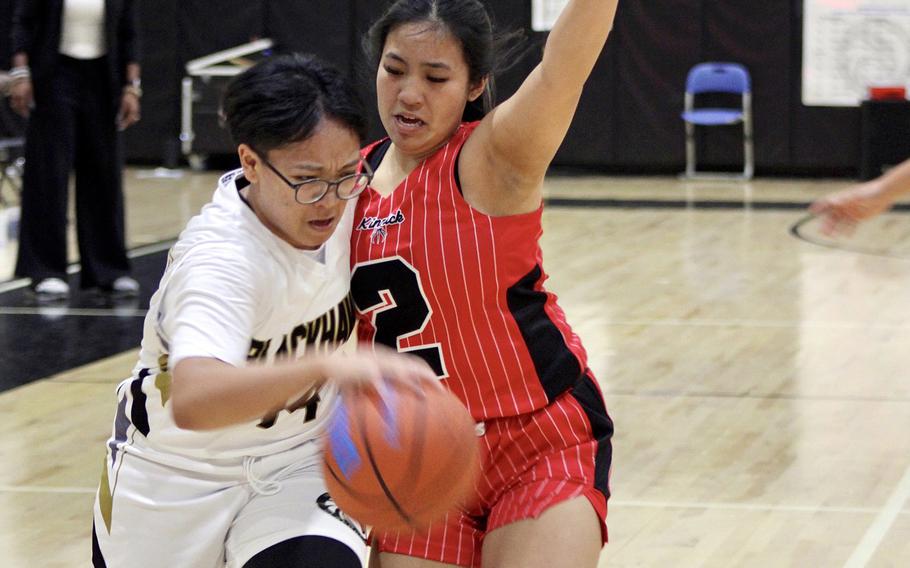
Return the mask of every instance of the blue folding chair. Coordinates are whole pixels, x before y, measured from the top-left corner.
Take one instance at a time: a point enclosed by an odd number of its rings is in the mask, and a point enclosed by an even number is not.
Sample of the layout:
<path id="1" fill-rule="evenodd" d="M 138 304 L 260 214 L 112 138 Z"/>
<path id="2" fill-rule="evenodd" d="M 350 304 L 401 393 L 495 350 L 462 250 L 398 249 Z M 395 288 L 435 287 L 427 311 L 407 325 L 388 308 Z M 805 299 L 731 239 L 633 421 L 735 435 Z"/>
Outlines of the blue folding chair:
<path id="1" fill-rule="evenodd" d="M 685 107 L 682 116 L 686 126 L 686 165 L 685 178 L 751 179 L 754 174 L 754 151 L 752 131 L 751 86 L 750 76 L 745 67 L 738 63 L 718 62 L 696 64 L 688 73 L 686 84 Z M 742 174 L 706 174 L 697 171 L 696 162 L 695 126 L 712 126 L 733 125 L 739 123 L 743 124 L 744 166 Z M 729 93 L 742 95 L 741 108 L 695 108 L 695 95 L 705 93 Z"/>

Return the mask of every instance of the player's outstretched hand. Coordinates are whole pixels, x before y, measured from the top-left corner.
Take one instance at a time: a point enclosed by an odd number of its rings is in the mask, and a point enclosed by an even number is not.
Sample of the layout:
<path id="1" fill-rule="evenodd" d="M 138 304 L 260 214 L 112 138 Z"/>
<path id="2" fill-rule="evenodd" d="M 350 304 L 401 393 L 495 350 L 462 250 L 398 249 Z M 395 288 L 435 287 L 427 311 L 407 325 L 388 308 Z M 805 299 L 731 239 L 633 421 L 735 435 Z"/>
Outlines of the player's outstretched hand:
<path id="1" fill-rule="evenodd" d="M 885 192 L 878 179 L 868 182 L 828 195 L 817 200 L 810 206 L 810 212 L 823 217 L 822 232 L 827 235 L 844 234 L 851 234 L 858 223 L 865 220 L 876 216 L 889 209 L 893 204 L 893 198 Z"/>
<path id="2" fill-rule="evenodd" d="M 376 346 L 372 352 L 364 350 L 346 354 L 338 354 L 331 359 L 331 378 L 341 389 L 375 389 L 381 393 L 393 383 L 418 390 L 431 386 L 438 388 L 442 388 L 438 378 L 428 364 L 422 359 L 413 355 L 401 354 L 382 346 Z"/>

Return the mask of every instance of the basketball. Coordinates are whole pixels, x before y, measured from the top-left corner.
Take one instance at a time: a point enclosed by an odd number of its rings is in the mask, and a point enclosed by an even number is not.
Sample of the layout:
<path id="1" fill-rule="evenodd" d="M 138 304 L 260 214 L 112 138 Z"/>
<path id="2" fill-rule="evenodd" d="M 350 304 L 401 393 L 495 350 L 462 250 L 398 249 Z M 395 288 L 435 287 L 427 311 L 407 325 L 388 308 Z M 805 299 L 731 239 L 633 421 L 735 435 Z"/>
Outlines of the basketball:
<path id="1" fill-rule="evenodd" d="M 329 491 L 339 508 L 362 523 L 383 529 L 411 529 L 425 527 L 459 505 L 471 490 L 479 468 L 478 441 L 471 416 L 459 399 L 445 389 L 389 387 L 382 397 L 375 391 L 345 393 L 331 420 L 325 447 L 324 475 Z"/>

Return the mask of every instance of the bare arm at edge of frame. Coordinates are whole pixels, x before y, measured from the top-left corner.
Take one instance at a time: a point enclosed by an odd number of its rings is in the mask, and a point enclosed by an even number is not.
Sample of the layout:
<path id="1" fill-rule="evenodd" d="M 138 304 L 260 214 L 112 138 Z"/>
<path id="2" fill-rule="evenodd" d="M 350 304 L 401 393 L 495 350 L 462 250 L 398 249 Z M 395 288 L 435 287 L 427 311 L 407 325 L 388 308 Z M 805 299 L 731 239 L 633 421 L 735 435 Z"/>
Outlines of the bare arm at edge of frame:
<path id="1" fill-rule="evenodd" d="M 459 169 L 465 198 L 477 209 L 491 215 L 506 215 L 530 212 L 538 208 L 541 200 L 543 179 L 550 164 L 565 136 L 575 113 L 584 85 L 591 73 L 612 28 L 619 0 L 572 0 L 567 5 L 555 24 L 547 40 L 542 60 L 528 76 L 515 94 L 487 115 L 465 144 Z"/>
<path id="2" fill-rule="evenodd" d="M 815 201 L 810 208 L 811 212 L 823 217 L 822 230 L 825 234 L 850 233 L 858 223 L 874 217 L 890 209 L 899 198 L 910 194 L 910 158 L 879 177 L 874 179 L 825 196 Z"/>

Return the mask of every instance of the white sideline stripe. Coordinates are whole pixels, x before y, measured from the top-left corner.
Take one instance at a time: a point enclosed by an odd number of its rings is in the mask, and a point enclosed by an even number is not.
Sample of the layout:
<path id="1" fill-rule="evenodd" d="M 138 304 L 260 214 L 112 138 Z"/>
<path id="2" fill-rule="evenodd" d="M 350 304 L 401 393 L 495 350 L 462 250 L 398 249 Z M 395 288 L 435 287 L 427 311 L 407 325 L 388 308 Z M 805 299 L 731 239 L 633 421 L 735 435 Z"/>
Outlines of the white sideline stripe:
<path id="1" fill-rule="evenodd" d="M 863 536 L 844 566 L 846 568 L 860 568 L 866 566 L 893 525 L 898 515 L 902 514 L 902 510 L 910 497 L 910 466 L 905 471 L 902 478 Z"/>
<path id="2" fill-rule="evenodd" d="M 127 252 L 127 256 L 130 258 L 134 258 L 151 254 L 165 250 L 167 250 L 176 243 L 176 239 L 169 239 L 169 240 L 142 246 L 132 249 Z"/>
<path id="3" fill-rule="evenodd" d="M 147 310 L 141 309 L 119 309 L 115 308 L 105 309 L 75 308 L 68 308 L 64 306 L 56 307 L 49 306 L 32 308 L 0 307 L 0 315 L 39 315 L 52 317 L 69 316 L 115 317 L 145 317 Z"/>
<path id="4" fill-rule="evenodd" d="M 16 279 L 6 282 L 0 283 L 0 293 L 2 293 L 13 290 L 25 287 L 30 280 L 22 278 L 20 279 Z"/>
<path id="5" fill-rule="evenodd" d="M 643 318 L 632 318 L 628 319 L 604 319 L 604 324 L 608 326 L 652 326 L 675 327 L 712 327 L 799 328 L 846 329 L 870 329 L 897 330 L 910 329 L 910 324 L 883 324 L 872 321 L 821 321 L 734 319 L 694 319 L 672 318 L 653 319 Z"/>
<path id="6" fill-rule="evenodd" d="M 879 512 L 878 516 L 867 534 L 879 535 L 878 542 L 872 540 L 872 546 L 875 547 L 898 515 L 907 513 L 900 510 L 910 491 L 910 468 L 898 488 L 904 491 L 896 491 L 883 509 L 868 507 L 843 507 L 800 505 L 780 505 L 753 503 L 693 502 L 626 500 L 609 499 L 610 507 L 669 509 L 677 508 L 688 509 L 799 512 L 814 513 L 855 513 L 866 514 Z M 94 494 L 98 488 L 13 485 L 0 485 L 0 492 L 15 493 L 52 493 L 75 494 Z M 872 530 L 878 526 L 884 529 Z"/>
<path id="7" fill-rule="evenodd" d="M 97 492 L 97 488 L 65 487 L 22 486 L 10 485 L 0 485 L 0 493 L 41 493 L 64 494 L 93 494 Z"/>
<path id="8" fill-rule="evenodd" d="M 127 251 L 128 258 L 134 258 L 151 254 L 169 249 L 177 240 L 174 239 L 164 241 L 148 245 L 143 245 Z M 26 287 L 30 279 L 20 278 L 0 283 L 0 293 L 6 292 Z M 79 272 L 80 268 L 78 264 L 70 264 L 67 269 L 67 274 L 74 274 Z"/>
<path id="9" fill-rule="evenodd" d="M 611 508 L 616 507 L 669 509 L 673 508 L 715 510 L 775 511 L 789 512 L 826 513 L 859 513 L 866 514 L 879 512 L 881 509 L 870 507 L 846 507 L 803 505 L 782 505 L 751 503 L 697 502 L 650 501 L 609 499 L 608 504 Z"/>

